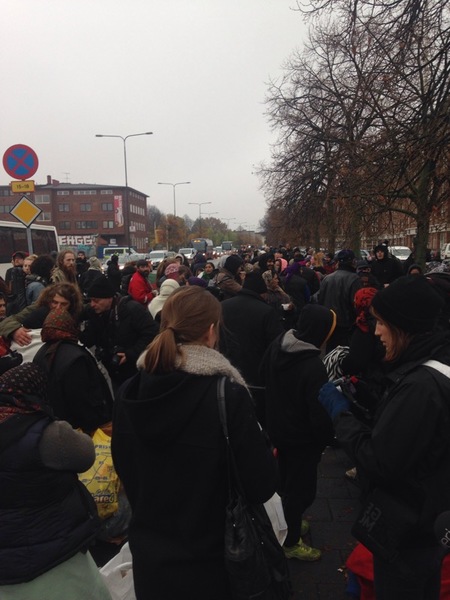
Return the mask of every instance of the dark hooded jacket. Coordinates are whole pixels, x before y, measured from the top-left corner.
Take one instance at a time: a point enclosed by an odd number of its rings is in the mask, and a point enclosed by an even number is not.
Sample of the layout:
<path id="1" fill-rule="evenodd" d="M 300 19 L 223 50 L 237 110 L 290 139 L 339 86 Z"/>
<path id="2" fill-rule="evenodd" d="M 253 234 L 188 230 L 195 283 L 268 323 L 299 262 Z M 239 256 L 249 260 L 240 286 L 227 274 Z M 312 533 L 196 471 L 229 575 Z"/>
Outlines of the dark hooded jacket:
<path id="1" fill-rule="evenodd" d="M 129 531 L 129 540 L 133 558 L 134 579 L 137 598 L 201 600 L 223 600 L 231 598 L 224 566 L 224 519 L 227 500 L 227 475 L 225 442 L 219 418 L 217 396 L 217 376 L 200 376 L 177 371 L 161 375 L 149 374 L 142 371 L 122 387 L 115 405 L 112 444 L 114 462 L 132 507 L 133 515 Z M 244 388 L 227 380 L 225 393 L 230 439 L 248 502 L 263 502 L 273 495 L 277 484 L 276 464 L 262 436 L 255 418 L 250 396 Z"/>
<path id="2" fill-rule="evenodd" d="M 403 275 L 403 270 L 401 262 L 397 259 L 388 255 L 388 248 L 384 245 L 379 245 L 374 249 L 375 253 L 380 250 L 382 250 L 385 256 L 380 260 L 376 258 L 371 263 L 371 273 L 377 280 L 381 286 L 392 283 L 394 280 Z"/>
<path id="3" fill-rule="evenodd" d="M 436 544 L 432 531 L 434 521 L 437 515 L 450 507 L 450 474 L 448 466 L 450 462 L 450 379 L 432 368 L 421 366 L 431 358 L 450 366 L 450 341 L 448 333 L 417 334 L 399 361 L 393 364 L 387 378 L 387 389 L 379 404 L 373 428 L 363 424 L 350 413 L 342 414 L 335 420 L 336 437 L 346 452 L 354 459 L 363 488 L 363 495 L 375 487 L 387 489 L 390 495 L 401 500 L 415 509 L 420 516 L 419 522 L 407 542 L 411 547 Z"/>
<path id="4" fill-rule="evenodd" d="M 331 420 L 318 401 L 318 394 L 322 385 L 328 381 L 327 372 L 321 359 L 319 347 L 324 343 L 333 329 L 334 319 L 331 311 L 317 305 L 307 305 L 300 319 L 301 329 L 292 329 L 277 338 L 270 346 L 264 357 L 261 370 L 266 388 L 266 425 L 269 435 L 275 446 L 299 446 L 307 444 L 316 444 L 326 446 L 333 439 L 333 429 Z"/>

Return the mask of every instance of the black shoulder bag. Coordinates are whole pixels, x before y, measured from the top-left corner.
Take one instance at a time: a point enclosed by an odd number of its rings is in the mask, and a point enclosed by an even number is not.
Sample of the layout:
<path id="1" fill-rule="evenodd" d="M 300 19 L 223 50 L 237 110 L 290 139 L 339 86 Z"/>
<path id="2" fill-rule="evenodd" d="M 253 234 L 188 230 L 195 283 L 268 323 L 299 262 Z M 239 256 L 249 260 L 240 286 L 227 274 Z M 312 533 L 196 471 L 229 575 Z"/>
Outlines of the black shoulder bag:
<path id="1" fill-rule="evenodd" d="M 225 397 L 225 376 L 218 380 L 217 389 L 219 414 L 226 442 L 229 500 L 226 507 L 225 524 L 225 561 L 234 600 L 286 600 L 291 594 L 291 589 L 287 564 L 283 550 L 275 535 L 263 504 L 249 505 L 246 501 L 229 438 Z"/>

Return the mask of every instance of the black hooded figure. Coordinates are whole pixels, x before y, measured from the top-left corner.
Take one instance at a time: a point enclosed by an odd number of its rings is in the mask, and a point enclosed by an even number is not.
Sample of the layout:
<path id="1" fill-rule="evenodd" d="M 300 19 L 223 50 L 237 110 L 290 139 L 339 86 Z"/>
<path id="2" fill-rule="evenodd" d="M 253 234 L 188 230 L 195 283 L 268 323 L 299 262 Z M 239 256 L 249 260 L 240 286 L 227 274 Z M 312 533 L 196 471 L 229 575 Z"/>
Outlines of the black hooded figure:
<path id="1" fill-rule="evenodd" d="M 301 310 L 296 329 L 291 329 L 274 340 L 264 356 L 261 371 L 266 389 L 266 428 L 271 439 L 277 449 L 281 480 L 280 493 L 288 526 L 288 534 L 284 544 L 286 557 L 309 561 L 320 558 L 321 552 L 304 544 L 301 537 L 309 528 L 308 522 L 301 519 L 304 512 L 315 500 L 317 484 L 317 468 L 324 450 L 333 438 L 332 422 L 317 400 L 320 387 L 328 381 L 327 373 L 321 358 L 321 349 L 332 334 L 336 324 L 336 315 L 333 310 L 314 304 L 308 304 Z"/>
<path id="2" fill-rule="evenodd" d="M 383 244 L 380 244 L 374 248 L 375 260 L 371 262 L 372 273 L 382 287 L 391 283 L 396 279 L 403 275 L 403 269 L 401 263 L 397 258 L 391 257 L 389 255 L 387 246 Z"/>

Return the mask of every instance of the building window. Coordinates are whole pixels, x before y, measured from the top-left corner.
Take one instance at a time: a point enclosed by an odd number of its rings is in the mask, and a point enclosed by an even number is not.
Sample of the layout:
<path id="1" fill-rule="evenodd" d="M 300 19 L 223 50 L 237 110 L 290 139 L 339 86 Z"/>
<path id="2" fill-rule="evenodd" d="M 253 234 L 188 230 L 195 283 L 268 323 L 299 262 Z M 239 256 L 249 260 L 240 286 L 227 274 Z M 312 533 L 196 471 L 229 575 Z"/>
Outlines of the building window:
<path id="1" fill-rule="evenodd" d="M 5 214 L 10 213 L 13 207 L 8 205 L 3 205 L 5 206 L 0 206 L 0 212 L 1 214 Z"/>
<path id="2" fill-rule="evenodd" d="M 47 194 L 35 194 L 34 199 L 36 205 L 39 204 L 45 204 L 50 203 L 50 196 Z"/>
<path id="3" fill-rule="evenodd" d="M 1 189 L 0 195 L 3 196 L 8 196 L 12 195 L 12 192 L 8 189 L 3 189 L 2 191 Z"/>
<path id="4" fill-rule="evenodd" d="M 114 227 L 114 221 L 103 221 L 103 229 L 113 229 Z"/>
<path id="5" fill-rule="evenodd" d="M 82 203 L 81 202 L 80 207 L 81 212 L 90 212 L 92 209 L 92 205 L 89 203 Z"/>
<path id="6" fill-rule="evenodd" d="M 56 195 L 63 196 L 69 195 L 69 191 L 65 190 L 58 190 Z"/>
<path id="7" fill-rule="evenodd" d="M 58 205 L 58 212 L 69 212 L 70 209 L 70 205 L 67 203 L 61 203 L 59 204 Z"/>
<path id="8" fill-rule="evenodd" d="M 102 203 L 101 204 L 101 210 L 104 211 L 113 211 L 113 203 L 111 202 L 104 202 Z"/>
<path id="9" fill-rule="evenodd" d="M 96 229 L 97 227 L 97 221 L 76 221 L 75 224 L 75 228 L 78 229 Z"/>
<path id="10" fill-rule="evenodd" d="M 61 221 L 59 222 L 58 223 L 58 230 L 67 230 L 71 229 L 71 222 L 69 221 Z"/>
<path id="11" fill-rule="evenodd" d="M 38 216 L 36 220 L 39 221 L 50 221 L 51 219 L 51 213 L 47 212 L 41 212 Z"/>
<path id="12" fill-rule="evenodd" d="M 113 194 L 113 190 L 102 190 L 99 192 L 103 195 L 111 195 Z"/>
<path id="13" fill-rule="evenodd" d="M 76 190 L 72 193 L 75 195 L 96 195 L 96 190 Z"/>

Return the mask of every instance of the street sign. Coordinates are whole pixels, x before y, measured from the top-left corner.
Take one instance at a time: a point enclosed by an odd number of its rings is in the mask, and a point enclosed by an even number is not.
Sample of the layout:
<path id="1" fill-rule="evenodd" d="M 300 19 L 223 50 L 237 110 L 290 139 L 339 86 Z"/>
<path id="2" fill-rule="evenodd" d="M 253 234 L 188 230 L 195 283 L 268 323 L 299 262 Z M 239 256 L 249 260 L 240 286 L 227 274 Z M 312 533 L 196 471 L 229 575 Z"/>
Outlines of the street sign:
<path id="1" fill-rule="evenodd" d="M 5 170 L 10 176 L 21 180 L 25 180 L 34 175 L 37 171 L 39 162 L 36 153 L 28 146 L 21 144 L 17 144 L 7 149 L 3 157 L 3 165 Z"/>
<path id="2" fill-rule="evenodd" d="M 27 196 L 23 196 L 19 201 L 13 208 L 10 212 L 10 214 L 20 221 L 27 227 L 29 227 L 39 215 L 43 211 L 35 205 Z"/>
<path id="3" fill-rule="evenodd" d="M 27 181 L 12 181 L 10 185 L 11 185 L 11 189 L 13 193 L 27 193 L 34 192 L 35 190 L 35 183 L 32 179 Z"/>

